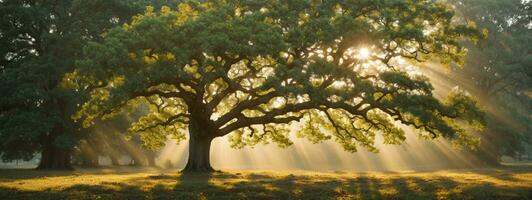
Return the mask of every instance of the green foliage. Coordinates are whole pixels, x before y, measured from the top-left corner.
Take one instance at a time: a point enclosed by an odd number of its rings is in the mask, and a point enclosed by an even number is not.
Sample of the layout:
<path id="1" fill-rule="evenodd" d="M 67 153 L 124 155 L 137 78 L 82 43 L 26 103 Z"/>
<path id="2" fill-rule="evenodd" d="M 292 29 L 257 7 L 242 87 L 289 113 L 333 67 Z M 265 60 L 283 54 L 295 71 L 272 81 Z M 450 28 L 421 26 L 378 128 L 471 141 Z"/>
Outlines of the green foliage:
<path id="1" fill-rule="evenodd" d="M 288 137 L 290 132 L 289 126 L 285 125 L 262 125 L 262 129 L 257 126 L 251 126 L 233 131 L 231 135 L 229 135 L 229 140 L 231 143 L 231 147 L 240 149 L 246 146 L 250 146 L 252 147 L 260 143 L 267 144 L 271 141 L 277 143 L 278 147 L 284 148 L 289 146 L 293 144 Z"/>
<path id="2" fill-rule="evenodd" d="M 399 124 L 407 125 L 421 130 L 421 136 L 429 138 L 445 137 L 462 146 L 474 146 L 476 139 L 467 132 L 465 126 L 481 127 L 484 123 L 483 115 L 474 100 L 462 91 L 454 91 L 445 103 L 432 95 L 433 87 L 425 76 L 412 74 L 392 64 L 400 58 L 416 63 L 434 60 L 447 64 L 462 63 L 465 52 L 463 40 L 483 38 L 483 34 L 471 25 L 457 24 L 449 5 L 432 1 L 339 1 L 307 1 L 303 0 L 285 1 L 247 1 L 231 0 L 227 1 L 187 2 L 174 8 L 162 7 L 159 11 L 149 6 L 143 15 L 135 16 L 131 22 L 108 32 L 104 41 L 89 43 L 84 49 L 85 57 L 77 62 L 80 69 L 71 74 L 73 88 L 91 88 L 91 97 L 75 117 L 89 125 L 96 119 L 115 115 L 142 104 L 153 105 L 149 113 L 137 122 L 129 131 L 154 133 L 156 138 L 163 138 L 162 134 L 182 135 L 187 124 L 200 124 L 201 131 L 189 128 L 190 134 L 210 138 L 231 134 L 232 146 L 238 148 L 272 141 L 284 146 L 291 144 L 289 137 L 290 129 L 298 128 L 294 122 L 299 121 L 299 135 L 315 143 L 332 138 L 353 153 L 360 146 L 377 153 L 374 143 L 378 134 L 382 135 L 386 144 L 398 144 L 405 140 L 405 135 Z M 358 48 L 367 48 L 373 53 L 367 58 L 358 57 Z M 156 146 L 159 142 L 147 142 Z"/>
<path id="3" fill-rule="evenodd" d="M 102 40 L 102 34 L 111 27 L 121 24 L 145 5 L 145 1 L 119 1 L 97 0 L 86 1 L 80 0 L 63 0 L 51 2 L 20 0 L 2 0 L 0 4 L 0 12 L 2 16 L 0 20 L 0 95 L 0 150 L 2 160 L 29 159 L 44 148 L 52 147 L 63 149 L 71 149 L 82 135 L 78 134 L 80 126 L 71 120 L 71 115 L 76 111 L 84 96 L 82 92 L 83 88 L 79 88 L 75 91 L 65 89 L 61 81 L 65 73 L 74 71 L 75 61 L 80 58 L 82 46 L 88 41 Z"/>
<path id="4" fill-rule="evenodd" d="M 309 111 L 305 113 L 303 120 L 304 123 L 300 129 L 297 133 L 297 136 L 301 138 L 304 137 L 314 144 L 318 143 L 325 140 L 331 139 L 331 136 L 325 133 L 328 130 L 332 130 L 332 126 L 325 126 L 329 124 L 326 117 L 322 112 L 313 111 Z"/>

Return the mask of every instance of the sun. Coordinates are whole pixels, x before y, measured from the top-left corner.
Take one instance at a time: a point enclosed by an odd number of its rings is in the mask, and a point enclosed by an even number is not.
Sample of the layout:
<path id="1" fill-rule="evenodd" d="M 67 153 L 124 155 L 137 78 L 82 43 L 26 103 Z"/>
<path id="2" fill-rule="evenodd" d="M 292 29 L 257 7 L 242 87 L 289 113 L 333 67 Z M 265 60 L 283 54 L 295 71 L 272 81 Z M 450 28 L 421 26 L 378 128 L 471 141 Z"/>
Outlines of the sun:
<path id="1" fill-rule="evenodd" d="M 357 56 L 358 58 L 363 60 L 368 59 L 371 55 L 371 53 L 369 49 L 365 48 L 361 48 L 358 50 L 358 54 Z"/>

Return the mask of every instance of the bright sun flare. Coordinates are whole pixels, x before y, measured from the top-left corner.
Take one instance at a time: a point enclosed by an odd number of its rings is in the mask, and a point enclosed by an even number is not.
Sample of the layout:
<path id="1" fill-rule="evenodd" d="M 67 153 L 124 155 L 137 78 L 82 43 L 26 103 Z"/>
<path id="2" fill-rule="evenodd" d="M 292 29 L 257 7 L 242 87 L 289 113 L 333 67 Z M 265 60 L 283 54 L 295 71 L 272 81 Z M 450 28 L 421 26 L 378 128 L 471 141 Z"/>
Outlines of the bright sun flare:
<path id="1" fill-rule="evenodd" d="M 368 59 L 370 57 L 371 53 L 369 49 L 365 48 L 360 48 L 358 52 L 358 57 L 361 59 Z"/>

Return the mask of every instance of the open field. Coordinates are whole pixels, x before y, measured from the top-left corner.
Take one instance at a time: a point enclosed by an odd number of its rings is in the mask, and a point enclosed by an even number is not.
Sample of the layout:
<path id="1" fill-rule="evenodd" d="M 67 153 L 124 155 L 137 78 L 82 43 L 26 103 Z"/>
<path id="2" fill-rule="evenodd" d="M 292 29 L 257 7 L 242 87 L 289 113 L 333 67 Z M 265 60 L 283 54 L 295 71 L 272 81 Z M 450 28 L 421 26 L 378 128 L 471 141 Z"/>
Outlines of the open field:
<path id="1" fill-rule="evenodd" d="M 508 167 L 501 169 L 458 170 L 417 172 L 336 172 L 323 173 L 303 171 L 228 171 L 209 174 L 180 174 L 175 171 L 163 171 L 152 169 L 123 168 L 119 169 L 85 169 L 69 172 L 22 170 L 0 170 L 0 199 L 385 199 L 389 198 L 398 199 L 532 199 L 532 167 Z"/>

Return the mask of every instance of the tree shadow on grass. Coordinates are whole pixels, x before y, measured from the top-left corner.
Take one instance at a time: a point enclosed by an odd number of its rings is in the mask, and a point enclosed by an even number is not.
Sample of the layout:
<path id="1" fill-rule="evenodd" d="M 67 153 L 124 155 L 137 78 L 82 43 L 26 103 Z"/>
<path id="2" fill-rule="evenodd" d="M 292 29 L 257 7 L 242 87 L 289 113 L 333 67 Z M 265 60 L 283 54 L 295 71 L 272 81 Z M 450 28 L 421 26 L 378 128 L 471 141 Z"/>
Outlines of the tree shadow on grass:
<path id="1" fill-rule="evenodd" d="M 463 185 L 457 181 L 446 177 L 438 176 L 430 179 L 411 176 L 396 176 L 389 178 L 376 177 L 371 175 L 365 175 L 350 177 L 335 178 L 331 177 L 317 177 L 302 175 L 287 175 L 283 176 L 253 173 L 241 176 L 228 173 L 215 173 L 211 174 L 190 174 L 179 176 L 179 181 L 172 189 L 159 186 L 154 187 L 151 191 L 154 197 L 182 199 L 391 199 L 521 199 L 532 198 L 530 188 L 514 188 L 483 182 L 467 185 Z M 158 195 L 164 193 L 164 196 Z"/>
<path id="2" fill-rule="evenodd" d="M 519 177 L 523 176 L 523 174 L 529 174 L 532 169 L 528 166 L 501 166 L 503 167 L 495 168 L 488 168 L 480 170 L 475 170 L 475 174 L 478 174 L 490 177 L 495 179 L 509 181 L 519 181 Z"/>
<path id="3" fill-rule="evenodd" d="M 444 176 L 424 177 L 405 175 L 399 175 L 375 176 L 371 174 L 362 174 L 333 176 L 307 175 L 277 175 L 265 173 L 247 173 L 249 174 L 215 172 L 211 173 L 154 175 L 133 179 L 121 182 L 105 181 L 98 185 L 79 184 L 65 188 L 54 188 L 42 191 L 20 191 L 0 187 L 0 198 L 5 199 L 258 199 L 395 199 L 532 199 L 531 187 L 507 187 L 503 185 L 495 185 L 485 182 L 464 185 L 460 182 Z"/>

